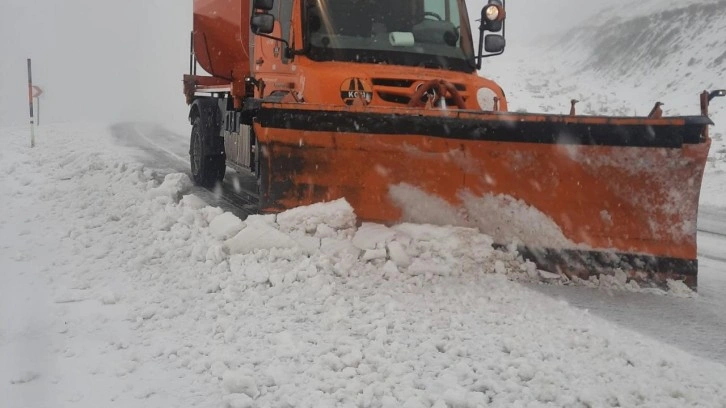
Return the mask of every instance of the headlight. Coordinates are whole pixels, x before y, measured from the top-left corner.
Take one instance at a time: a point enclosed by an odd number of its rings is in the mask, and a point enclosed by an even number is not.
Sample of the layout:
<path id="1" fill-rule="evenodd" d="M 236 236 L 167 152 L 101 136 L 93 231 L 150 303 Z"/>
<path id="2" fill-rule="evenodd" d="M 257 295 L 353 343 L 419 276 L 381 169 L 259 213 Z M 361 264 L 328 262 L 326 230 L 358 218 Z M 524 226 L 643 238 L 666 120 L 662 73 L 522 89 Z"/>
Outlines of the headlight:
<path id="1" fill-rule="evenodd" d="M 485 8 L 485 11 L 484 16 L 487 21 L 497 21 L 500 15 L 500 8 L 496 5 L 490 5 Z"/>
<path id="2" fill-rule="evenodd" d="M 482 111 L 493 111 L 495 103 L 494 98 L 498 95 L 494 91 L 489 88 L 480 88 L 477 92 L 477 101 Z"/>

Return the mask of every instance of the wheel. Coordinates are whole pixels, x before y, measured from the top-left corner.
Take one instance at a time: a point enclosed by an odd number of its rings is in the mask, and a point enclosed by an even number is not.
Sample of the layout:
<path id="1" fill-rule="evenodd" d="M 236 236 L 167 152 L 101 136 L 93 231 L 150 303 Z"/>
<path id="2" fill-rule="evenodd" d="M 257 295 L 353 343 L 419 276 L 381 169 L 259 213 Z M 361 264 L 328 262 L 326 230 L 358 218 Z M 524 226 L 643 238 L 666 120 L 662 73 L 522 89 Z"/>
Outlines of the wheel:
<path id="1" fill-rule="evenodd" d="M 197 185 L 208 188 L 213 187 L 224 179 L 226 168 L 225 157 L 217 152 L 213 155 L 209 150 L 209 143 L 208 138 L 214 136 L 205 134 L 202 128 L 200 118 L 196 118 L 193 123 L 191 135 L 190 148 L 190 155 L 191 171 L 193 180 Z"/>

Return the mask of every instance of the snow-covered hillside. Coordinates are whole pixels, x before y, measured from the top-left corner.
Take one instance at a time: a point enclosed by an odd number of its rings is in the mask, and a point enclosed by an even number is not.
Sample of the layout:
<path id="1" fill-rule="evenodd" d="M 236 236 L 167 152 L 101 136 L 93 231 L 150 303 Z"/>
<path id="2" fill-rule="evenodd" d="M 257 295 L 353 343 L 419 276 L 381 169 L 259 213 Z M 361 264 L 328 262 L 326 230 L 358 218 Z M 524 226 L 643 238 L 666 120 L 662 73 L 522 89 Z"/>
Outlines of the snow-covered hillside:
<path id="1" fill-rule="evenodd" d="M 569 97 L 581 98 L 584 108 L 583 113 L 598 114 L 647 114 L 656 99 L 666 103 L 666 114 L 690 114 L 698 112 L 698 93 L 705 89 L 726 88 L 726 5 L 726 1 L 692 1 L 670 9 L 664 8 L 661 1 L 640 3 L 631 16 L 623 16 L 614 11 L 600 14 L 582 25 L 558 35 L 525 43 L 520 36 L 518 42 L 510 42 L 505 56 L 492 60 L 485 70 L 485 74 L 501 81 L 508 93 L 515 109 L 520 108 L 531 110 L 538 108 L 556 112 L 569 107 Z M 726 111 L 725 101 L 715 101 L 713 107 L 716 115 Z M 544 101 L 533 104 L 531 98 Z"/>
<path id="2" fill-rule="evenodd" d="M 603 80 L 616 84 L 636 86 L 651 93 L 653 97 L 683 98 L 700 90 L 726 86 L 726 8 L 726 1 L 681 3 L 671 8 L 663 7 L 660 1 L 656 10 L 646 8 L 647 3 L 639 5 L 630 16 L 624 17 L 605 13 L 592 20 L 585 26 L 578 27 L 566 33 L 554 51 L 560 54 L 565 65 L 574 68 L 573 74 L 598 75 Z"/>
<path id="3" fill-rule="evenodd" d="M 567 113 L 573 98 L 581 101 L 577 108 L 580 114 L 601 115 L 646 116 L 656 101 L 664 102 L 665 115 L 694 115 L 700 113 L 699 95 L 703 90 L 726 89 L 726 1 L 700 0 L 676 1 L 650 0 L 608 10 L 593 17 L 584 24 L 559 35 L 527 41 L 520 35 L 509 41 L 506 54 L 487 62 L 483 74 L 497 80 L 506 91 L 511 110 L 524 110 L 532 112 Z M 711 116 L 716 125 L 711 128 L 712 146 L 703 189 L 702 203 L 708 205 L 724 205 L 719 201 L 726 193 L 726 98 L 717 98 L 711 104 Z"/>
<path id="4" fill-rule="evenodd" d="M 726 400 L 726 368 L 616 326 L 528 289 L 510 280 L 542 278 L 528 265 L 490 247 L 491 239 L 469 229 L 406 225 L 393 228 L 369 224 L 356 228 L 354 214 L 344 201 L 294 210 L 275 217 L 255 217 L 242 222 L 188 194 L 189 182 L 185 175 L 172 174 L 159 181 L 152 170 L 137 163 L 100 127 L 45 127 L 34 150 L 27 149 L 24 130 L 0 130 L 0 186 L 4 196 L 0 227 L 0 394 L 9 406 L 37 407 L 92 406 L 151 407 L 167 406 L 232 407 L 461 407 L 531 405 L 578 406 L 717 406 Z"/>

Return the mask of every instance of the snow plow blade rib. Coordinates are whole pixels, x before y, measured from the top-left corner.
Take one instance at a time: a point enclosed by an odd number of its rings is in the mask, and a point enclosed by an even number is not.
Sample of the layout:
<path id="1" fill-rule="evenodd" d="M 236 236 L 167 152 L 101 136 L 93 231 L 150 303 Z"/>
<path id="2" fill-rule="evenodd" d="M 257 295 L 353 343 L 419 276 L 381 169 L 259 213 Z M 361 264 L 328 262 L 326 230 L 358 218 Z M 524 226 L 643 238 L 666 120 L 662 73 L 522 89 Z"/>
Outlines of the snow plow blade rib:
<path id="1" fill-rule="evenodd" d="M 706 129 L 711 122 L 705 115 L 657 119 L 569 116 L 458 111 L 331 107 L 290 104 L 263 104 L 254 125 L 261 151 L 261 211 L 271 212 L 345 197 L 362 220 L 387 223 L 410 222 L 474 227 L 492 236 L 498 245 L 517 244 L 522 255 L 538 264 L 539 268 L 581 278 L 623 270 L 633 280 L 653 286 L 665 286 L 667 279 L 681 280 L 694 289 L 697 283 L 696 225 L 700 187 L 710 143 Z"/>

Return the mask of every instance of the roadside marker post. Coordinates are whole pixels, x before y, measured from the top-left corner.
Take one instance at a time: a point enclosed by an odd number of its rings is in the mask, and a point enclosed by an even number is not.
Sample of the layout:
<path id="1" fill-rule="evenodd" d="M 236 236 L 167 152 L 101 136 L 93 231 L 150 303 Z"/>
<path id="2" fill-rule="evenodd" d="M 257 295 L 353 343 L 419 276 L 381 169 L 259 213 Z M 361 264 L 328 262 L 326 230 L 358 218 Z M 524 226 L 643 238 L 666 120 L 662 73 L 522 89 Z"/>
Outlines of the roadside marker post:
<path id="1" fill-rule="evenodd" d="M 41 118 L 40 111 L 41 113 L 40 106 L 40 97 L 43 93 L 43 89 L 38 86 L 33 85 L 32 87 L 33 91 L 33 95 L 35 102 L 35 122 L 36 126 L 40 127 L 40 116 Z"/>
<path id="2" fill-rule="evenodd" d="M 28 88 L 29 108 L 30 116 L 31 138 L 31 148 L 35 148 L 35 125 L 34 120 L 33 97 L 32 72 L 31 61 L 30 57 L 27 59 L 28 75 Z"/>

